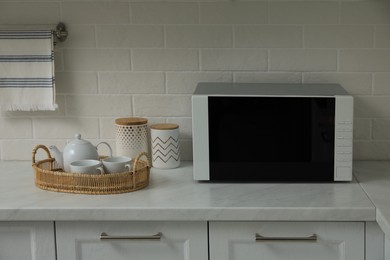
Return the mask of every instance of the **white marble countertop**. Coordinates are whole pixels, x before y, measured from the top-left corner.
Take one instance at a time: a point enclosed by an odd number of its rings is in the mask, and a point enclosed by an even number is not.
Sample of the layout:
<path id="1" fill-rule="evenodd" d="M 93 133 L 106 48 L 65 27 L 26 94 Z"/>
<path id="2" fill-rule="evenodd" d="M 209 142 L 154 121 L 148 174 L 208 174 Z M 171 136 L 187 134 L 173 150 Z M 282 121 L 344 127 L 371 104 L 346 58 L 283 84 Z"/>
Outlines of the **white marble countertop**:
<path id="1" fill-rule="evenodd" d="M 192 165 L 185 161 L 180 168 L 171 170 L 158 170 L 152 168 L 150 184 L 145 189 L 134 192 L 114 195 L 83 195 L 45 191 L 34 186 L 34 176 L 30 161 L 2 161 L 0 165 L 0 221 L 42 220 L 146 220 L 175 220 L 179 221 L 190 220 L 200 221 L 213 220 L 272 221 L 373 221 L 377 219 L 375 207 L 361 187 L 356 181 L 349 183 L 286 183 L 282 184 L 268 183 L 205 183 L 192 180 Z M 370 171 L 370 164 L 358 164 L 359 177 L 366 171 Z M 386 217 L 390 217 L 390 204 L 387 213 Z"/>
<path id="2" fill-rule="evenodd" d="M 355 162 L 354 167 L 354 173 L 360 184 L 365 191 L 369 196 L 376 208 L 376 220 L 377 222 L 388 238 L 390 238 L 390 161 L 371 161 L 369 162 Z"/>

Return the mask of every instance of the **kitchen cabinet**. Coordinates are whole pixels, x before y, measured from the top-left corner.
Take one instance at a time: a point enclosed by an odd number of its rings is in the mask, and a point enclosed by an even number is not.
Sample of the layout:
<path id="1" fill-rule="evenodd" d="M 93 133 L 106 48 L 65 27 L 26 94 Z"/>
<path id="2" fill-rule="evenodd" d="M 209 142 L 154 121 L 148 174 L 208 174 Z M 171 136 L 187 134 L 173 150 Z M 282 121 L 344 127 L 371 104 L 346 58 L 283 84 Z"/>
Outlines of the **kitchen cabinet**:
<path id="1" fill-rule="evenodd" d="M 365 226 L 366 226 L 365 230 L 366 242 L 365 246 L 366 256 L 365 260 L 384 260 L 385 258 L 385 236 L 383 232 L 379 226 L 376 222 L 365 222 Z"/>
<path id="2" fill-rule="evenodd" d="M 239 259 L 252 260 L 254 254 L 260 254 L 255 259 L 282 260 L 288 253 L 288 259 L 308 260 L 308 255 L 300 257 L 299 253 L 316 254 L 310 260 L 323 258 L 322 254 L 328 255 L 327 260 L 338 259 L 390 260 L 390 203 L 389 174 L 390 162 L 357 162 L 355 169 L 361 183 L 290 184 L 255 184 L 199 183 L 192 181 L 192 165 L 184 163 L 180 168 L 168 171 L 153 169 L 153 180 L 148 188 L 138 192 L 102 197 L 49 192 L 34 188 L 30 162 L 0 162 L 0 185 L 3 194 L 0 198 L 0 260 L 28 259 L 59 260 L 108 259 L 112 260 L 131 259 L 164 259 L 230 260 Z M 265 236 L 310 236 L 317 233 L 318 242 L 288 243 L 263 243 L 253 241 L 256 233 Z M 99 240 L 103 231 L 109 235 L 128 236 L 154 235 L 162 232 L 161 240 Z M 266 258 L 270 250 L 274 250 L 276 254 Z M 259 248 L 265 248 L 260 253 Z"/>
<path id="3" fill-rule="evenodd" d="M 208 223 L 204 221 L 197 221 L 193 222 L 181 221 L 177 222 L 171 221 L 136 222 L 132 221 L 58 221 L 56 225 L 57 260 L 97 260 L 110 259 L 121 260 L 127 259 L 192 260 L 239 260 L 243 259 L 292 260 L 340 260 L 383 260 L 383 234 L 375 222 L 272 222 L 212 221 Z"/>
<path id="4" fill-rule="evenodd" d="M 0 222 L 0 259 L 9 260 L 31 260 L 35 259 L 44 260 L 51 260 L 55 259 L 55 247 L 54 226 L 53 222 L 12 222 L 4 221 L 6 222 Z"/>
<path id="5" fill-rule="evenodd" d="M 390 260 L 390 238 L 386 236 L 385 241 L 384 239 L 385 247 L 385 258 L 383 259 L 387 260 Z"/>
<path id="6" fill-rule="evenodd" d="M 385 243 L 385 258 L 383 259 L 387 260 L 390 260 L 390 238 L 386 238 Z"/>
<path id="7" fill-rule="evenodd" d="M 210 222 L 209 226 L 210 242 L 210 260 L 239 260 L 244 259 L 249 260 L 256 259 L 279 260 L 337 260 L 341 259 L 350 260 L 365 260 L 365 222 Z"/>
<path id="8" fill-rule="evenodd" d="M 109 259 L 122 260 L 135 259 L 140 260 L 144 259 L 151 260 L 155 259 L 162 260 L 208 260 L 207 222 L 111 222 L 107 221 L 101 222 L 61 222 L 56 222 L 57 248 L 57 260 L 105 260 Z M 100 238 L 103 232 L 103 239 Z"/>

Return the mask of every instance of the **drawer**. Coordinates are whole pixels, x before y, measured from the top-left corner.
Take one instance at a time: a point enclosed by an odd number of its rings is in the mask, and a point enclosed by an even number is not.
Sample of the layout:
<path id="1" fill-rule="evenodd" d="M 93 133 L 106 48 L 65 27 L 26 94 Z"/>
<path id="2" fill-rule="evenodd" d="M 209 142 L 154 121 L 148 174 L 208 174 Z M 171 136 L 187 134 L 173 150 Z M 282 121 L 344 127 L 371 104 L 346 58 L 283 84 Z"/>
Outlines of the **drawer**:
<path id="1" fill-rule="evenodd" d="M 57 250 L 57 260 L 122 260 L 135 259 L 140 260 L 144 259 L 153 260 L 192 260 L 208 260 L 207 222 L 105 222 L 56 222 Z"/>
<path id="2" fill-rule="evenodd" d="M 363 222 L 211 222 L 209 227 L 210 237 L 210 260 L 224 260 L 228 259 L 235 260 L 253 260 L 257 259 L 276 260 L 337 260 L 341 259 L 350 260 L 364 260 L 365 235 Z"/>
<path id="3" fill-rule="evenodd" d="M 55 259 L 54 222 L 46 222 L 36 221 L 26 222 L 22 221 L 20 222 L 0 222 L 0 259 L 9 260 L 13 259 L 22 260 L 29 260 L 33 259 L 46 260 L 51 260 Z"/>

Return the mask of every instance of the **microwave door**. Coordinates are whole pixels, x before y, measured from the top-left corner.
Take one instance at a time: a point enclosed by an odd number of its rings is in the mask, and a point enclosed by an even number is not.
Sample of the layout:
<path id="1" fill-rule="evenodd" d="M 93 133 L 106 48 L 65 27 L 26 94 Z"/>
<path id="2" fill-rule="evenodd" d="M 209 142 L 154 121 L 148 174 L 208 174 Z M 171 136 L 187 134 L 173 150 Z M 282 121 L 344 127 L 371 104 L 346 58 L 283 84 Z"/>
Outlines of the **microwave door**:
<path id="1" fill-rule="evenodd" d="M 334 98 L 288 97 L 213 97 L 208 97 L 210 180 L 271 181 L 333 181 L 334 159 L 334 116 L 335 106 Z"/>

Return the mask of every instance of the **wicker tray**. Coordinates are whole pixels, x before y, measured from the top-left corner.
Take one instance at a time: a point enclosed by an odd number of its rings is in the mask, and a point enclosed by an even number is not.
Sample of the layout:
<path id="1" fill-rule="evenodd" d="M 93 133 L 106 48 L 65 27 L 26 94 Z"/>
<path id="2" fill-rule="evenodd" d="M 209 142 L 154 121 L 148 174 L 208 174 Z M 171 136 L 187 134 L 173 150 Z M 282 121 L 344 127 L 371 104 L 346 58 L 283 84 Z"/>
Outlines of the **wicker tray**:
<path id="1" fill-rule="evenodd" d="M 85 194 L 114 194 L 130 192 L 142 189 L 149 184 L 150 164 L 146 153 L 141 153 L 134 161 L 131 172 L 104 174 L 95 175 L 64 172 L 61 168 L 58 167 L 55 161 L 51 156 L 49 149 L 43 145 L 38 145 L 33 149 L 32 156 L 32 166 L 34 170 L 35 178 L 35 185 L 39 188 L 52 191 L 61 192 Z M 35 161 L 36 154 L 39 149 L 43 149 L 46 153 L 48 158 L 40 161 Z M 142 156 L 146 157 L 147 161 L 139 160 Z"/>

